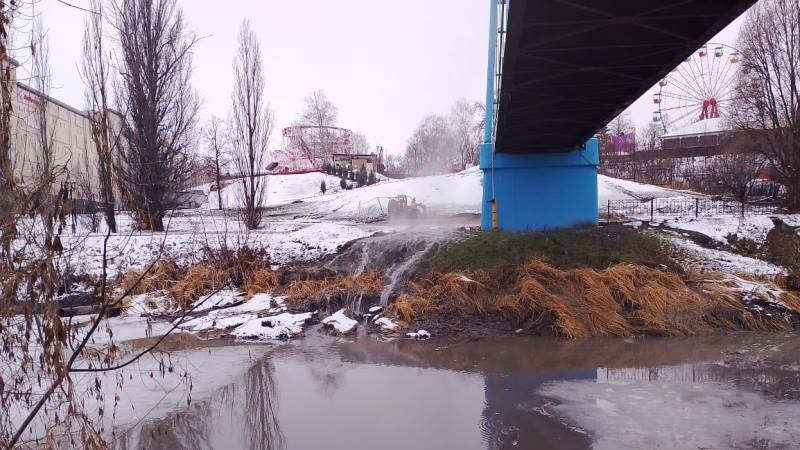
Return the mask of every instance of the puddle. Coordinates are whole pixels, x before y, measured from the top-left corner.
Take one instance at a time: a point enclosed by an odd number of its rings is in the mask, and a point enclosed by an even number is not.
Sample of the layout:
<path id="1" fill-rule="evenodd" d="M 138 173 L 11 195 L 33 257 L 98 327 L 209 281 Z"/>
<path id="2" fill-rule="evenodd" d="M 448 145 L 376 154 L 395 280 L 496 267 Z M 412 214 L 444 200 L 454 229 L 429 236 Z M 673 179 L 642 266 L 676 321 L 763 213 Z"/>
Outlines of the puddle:
<path id="1" fill-rule="evenodd" d="M 791 448 L 800 438 L 800 339 L 797 334 L 748 334 L 685 339 L 595 339 L 572 342 L 549 339 L 504 337 L 469 340 L 446 340 L 377 342 L 374 338 L 328 338 L 312 328 L 304 339 L 273 347 L 242 374 L 231 378 L 205 398 L 134 426 L 116 446 L 126 448 L 374 449 L 528 449 L 711 448 Z"/>

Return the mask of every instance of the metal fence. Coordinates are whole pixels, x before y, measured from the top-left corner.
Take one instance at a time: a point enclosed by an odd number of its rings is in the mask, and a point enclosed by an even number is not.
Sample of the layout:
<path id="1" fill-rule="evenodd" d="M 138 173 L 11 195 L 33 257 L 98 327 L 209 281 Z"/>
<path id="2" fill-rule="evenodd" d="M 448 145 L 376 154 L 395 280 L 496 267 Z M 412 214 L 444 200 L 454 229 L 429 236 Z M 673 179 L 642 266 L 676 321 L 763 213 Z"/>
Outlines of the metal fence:
<path id="1" fill-rule="evenodd" d="M 719 200 L 703 198 L 655 198 L 648 200 L 609 200 L 606 205 L 601 205 L 601 213 L 605 212 L 609 219 L 619 217 L 643 219 L 649 218 L 651 222 L 658 217 L 692 216 L 696 217 L 727 216 L 737 215 L 741 216 L 778 214 L 784 212 L 781 207 L 769 204 L 751 204 L 730 200 Z"/>

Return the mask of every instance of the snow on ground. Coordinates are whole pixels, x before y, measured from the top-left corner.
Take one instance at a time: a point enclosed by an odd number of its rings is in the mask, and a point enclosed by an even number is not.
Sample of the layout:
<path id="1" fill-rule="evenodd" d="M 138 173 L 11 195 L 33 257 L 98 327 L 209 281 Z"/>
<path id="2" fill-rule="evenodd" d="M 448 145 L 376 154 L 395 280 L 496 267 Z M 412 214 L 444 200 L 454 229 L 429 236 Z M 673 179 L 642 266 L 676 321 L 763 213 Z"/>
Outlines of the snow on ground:
<path id="1" fill-rule="evenodd" d="M 278 206 L 300 200 L 309 200 L 321 195 L 321 183 L 325 180 L 327 196 L 341 191 L 339 178 L 319 172 L 310 172 L 312 173 L 287 175 L 279 174 L 264 177 L 267 181 L 266 194 L 266 206 Z M 236 180 L 222 189 L 221 195 L 224 207 L 229 208 L 236 208 L 242 205 L 240 194 L 243 184 L 243 180 Z M 218 205 L 218 192 L 209 190 L 208 202 L 203 207 L 207 209 L 216 209 Z"/>
<path id="2" fill-rule="evenodd" d="M 679 254 L 679 259 L 685 268 L 704 272 L 738 273 L 759 276 L 773 276 L 780 273 L 785 273 L 784 269 L 765 261 L 740 255 L 726 251 L 706 248 L 695 243 L 689 239 L 674 233 L 663 238 L 674 247 Z"/>
<path id="3" fill-rule="evenodd" d="M 338 333 L 344 335 L 351 333 L 358 325 L 357 321 L 350 318 L 345 315 L 345 309 L 341 309 L 330 316 L 323 319 L 321 324 L 331 327 Z"/>
<path id="4" fill-rule="evenodd" d="M 670 189 L 648 184 L 644 184 L 626 180 L 614 178 L 602 175 L 598 175 L 598 179 L 599 205 L 604 206 L 608 200 L 624 200 L 678 197 L 702 197 L 703 195 L 693 192 Z"/>
<path id="5" fill-rule="evenodd" d="M 267 317 L 251 319 L 235 329 L 231 334 L 238 339 L 248 340 L 261 339 L 269 340 L 291 338 L 303 332 L 303 325 L 315 314 L 310 312 L 309 313 L 293 314 L 287 312 L 278 315 Z"/>
<path id="6" fill-rule="evenodd" d="M 258 313 L 270 310 L 273 305 L 273 297 L 269 294 L 258 294 L 246 302 L 244 298 L 244 293 L 238 291 L 224 290 L 214 295 L 220 300 L 211 299 L 203 303 L 202 307 L 197 312 L 204 315 L 181 322 L 180 328 L 188 331 L 195 332 L 213 330 L 226 330 L 243 324 L 258 317 Z M 276 301 L 276 305 L 280 304 Z"/>
<path id="7" fill-rule="evenodd" d="M 203 256 L 202 249 L 206 247 L 217 249 L 224 245 L 234 248 L 245 245 L 266 250 L 273 264 L 281 265 L 295 261 L 313 260 L 334 252 L 341 246 L 351 241 L 369 236 L 373 233 L 352 225 L 332 223 L 311 223 L 296 221 L 266 222 L 262 229 L 251 231 L 245 230 L 236 218 L 214 213 L 200 211 L 175 216 L 169 220 L 168 230 L 164 233 L 140 232 L 131 230 L 128 226 L 123 226 L 118 234 L 111 236 L 108 242 L 108 270 L 110 276 L 129 270 L 144 268 L 157 258 L 174 259 L 181 264 L 189 264 L 197 261 Z M 63 240 L 65 248 L 63 264 L 68 264 L 84 272 L 99 275 L 102 269 L 102 252 L 105 235 L 98 233 L 78 235 L 66 235 Z M 123 223 L 127 222 L 127 216 L 120 215 Z"/>
<path id="8" fill-rule="evenodd" d="M 431 336 L 429 332 L 425 330 L 419 330 L 416 332 L 412 332 L 406 333 L 407 338 L 416 339 L 422 340 L 430 338 Z"/>
<path id="9" fill-rule="evenodd" d="M 393 332 L 397 330 L 400 326 L 397 322 L 385 317 L 379 317 L 374 320 L 375 324 L 381 327 L 382 332 Z"/>
<path id="10" fill-rule="evenodd" d="M 781 218 L 787 224 L 793 226 L 800 225 L 800 215 L 778 215 L 774 216 L 758 215 L 749 215 L 744 217 L 736 216 L 696 217 L 671 217 L 657 218 L 656 221 L 663 221 L 664 225 L 672 228 L 702 233 L 721 243 L 728 243 L 726 237 L 730 234 L 735 234 L 740 238 L 748 238 L 760 243 L 764 242 L 769 231 L 774 227 L 771 217 Z"/>
<path id="11" fill-rule="evenodd" d="M 322 218 L 351 220 L 378 217 L 387 214 L 388 199 L 403 194 L 413 197 L 436 214 L 480 213 L 482 198 L 482 172 L 477 166 L 458 173 L 396 180 L 385 179 L 375 185 L 343 191 L 339 187 L 339 178 L 321 173 L 290 175 L 268 175 L 268 192 L 267 205 L 279 206 L 301 201 L 306 205 L 296 207 L 299 212 Z M 603 205 L 609 200 L 626 200 L 658 197 L 699 196 L 694 193 L 669 189 L 601 176 L 598 176 L 599 204 Z M 240 203 L 236 193 L 239 188 L 236 183 L 222 189 L 223 204 L 227 207 L 237 207 Z M 213 209 L 217 203 L 217 193 L 211 192 L 206 207 Z M 328 194 L 322 195 L 318 187 L 324 179 L 328 188 Z"/>
<path id="12" fill-rule="evenodd" d="M 641 449 L 756 448 L 768 443 L 770 448 L 795 448 L 800 439 L 800 402 L 774 401 L 752 392 L 746 392 L 718 383 L 693 383 L 690 375 L 687 382 L 669 380 L 596 382 L 592 381 L 567 381 L 545 384 L 537 393 L 558 400 L 558 404 L 548 404 L 544 411 L 551 410 L 571 424 L 587 432 L 592 436 L 594 449 Z M 654 414 L 654 404 L 659 406 Z"/>

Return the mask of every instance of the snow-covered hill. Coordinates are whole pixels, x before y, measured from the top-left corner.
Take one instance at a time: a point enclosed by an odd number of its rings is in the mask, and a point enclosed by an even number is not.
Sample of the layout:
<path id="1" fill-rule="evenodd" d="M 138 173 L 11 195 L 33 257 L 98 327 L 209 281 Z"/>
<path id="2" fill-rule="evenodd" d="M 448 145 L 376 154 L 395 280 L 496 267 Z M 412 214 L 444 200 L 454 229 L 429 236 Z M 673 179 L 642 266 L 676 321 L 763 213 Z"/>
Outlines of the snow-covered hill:
<path id="1" fill-rule="evenodd" d="M 297 207 L 299 213 L 334 219 L 342 219 L 379 216 L 385 213 L 389 198 L 403 194 L 411 196 L 437 214 L 480 213 L 482 197 L 482 172 L 475 166 L 459 173 L 399 180 L 385 179 L 376 185 L 342 191 L 337 177 L 319 173 L 292 175 L 272 175 L 268 177 L 267 206 L 273 207 L 303 201 L 303 206 Z M 598 176 L 599 204 L 604 206 L 608 200 L 643 199 L 655 197 L 691 196 L 695 194 L 602 176 Z M 241 204 L 238 197 L 241 180 L 222 189 L 223 204 L 227 208 L 235 208 Z M 214 209 L 217 204 L 217 192 L 210 192 L 207 207 Z M 320 184 L 324 180 L 328 189 L 324 196 L 320 191 Z"/>

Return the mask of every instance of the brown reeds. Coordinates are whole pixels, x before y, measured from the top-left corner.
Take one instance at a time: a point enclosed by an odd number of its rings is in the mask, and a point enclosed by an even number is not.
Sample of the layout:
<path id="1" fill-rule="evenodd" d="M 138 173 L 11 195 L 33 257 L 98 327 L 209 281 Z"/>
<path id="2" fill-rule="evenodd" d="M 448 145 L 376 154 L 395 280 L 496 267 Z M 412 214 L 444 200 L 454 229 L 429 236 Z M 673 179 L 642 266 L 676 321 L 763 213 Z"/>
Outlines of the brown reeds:
<path id="1" fill-rule="evenodd" d="M 383 287 L 383 281 L 379 274 L 372 272 L 366 272 L 357 276 L 344 276 L 319 279 L 296 280 L 289 284 L 284 293 L 290 306 L 296 306 L 307 300 L 313 307 L 328 307 L 333 304 L 340 305 L 347 300 L 366 295 L 377 295 Z"/>
<path id="2" fill-rule="evenodd" d="M 122 289 L 132 295 L 137 295 L 171 288 L 180 275 L 180 271 L 174 262 L 166 260 L 161 260 L 156 262 L 150 270 L 145 274 L 144 271 L 130 271 L 121 276 L 119 282 Z"/>
<path id="3" fill-rule="evenodd" d="M 179 308 L 184 308 L 202 296 L 225 285 L 229 276 L 229 270 L 224 269 L 207 263 L 202 263 L 189 267 L 183 278 L 174 284 L 169 293 Z"/>
<path id="4" fill-rule="evenodd" d="M 462 315 L 496 313 L 522 327 L 572 339 L 594 336 L 627 336 L 640 334 L 670 336 L 686 336 L 711 333 L 715 330 L 784 330 L 792 327 L 791 317 L 754 313 L 743 301 L 744 293 L 735 281 L 720 275 L 690 273 L 685 280 L 675 273 L 643 266 L 622 264 L 600 271 L 587 268 L 563 270 L 536 259 L 520 266 L 508 286 L 490 286 L 491 279 L 482 279 L 484 274 L 429 274 L 411 284 L 411 295 L 401 297 L 386 312 L 406 322 L 431 313 L 458 313 Z M 800 297 L 786 291 L 780 298 L 797 320 L 800 315 Z"/>
<path id="5" fill-rule="evenodd" d="M 467 271 L 462 273 L 431 273 L 414 282 L 409 283 L 411 297 L 423 298 L 434 304 L 437 310 L 448 313 L 457 314 L 463 317 L 472 314 L 483 314 L 487 312 L 487 296 L 491 290 L 492 280 L 490 275 L 483 271 Z"/>
<path id="6" fill-rule="evenodd" d="M 266 267 L 262 267 L 254 270 L 246 276 L 246 283 L 244 287 L 247 299 L 251 298 L 256 294 L 269 292 L 280 286 L 280 278 L 277 273 Z"/>
<path id="7" fill-rule="evenodd" d="M 386 309 L 384 314 L 395 317 L 406 323 L 410 323 L 415 317 L 428 314 L 435 311 L 436 307 L 427 299 L 407 294 L 402 294 L 390 305 Z"/>

